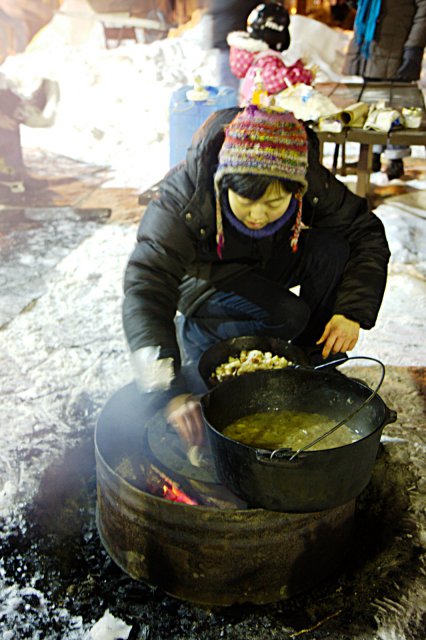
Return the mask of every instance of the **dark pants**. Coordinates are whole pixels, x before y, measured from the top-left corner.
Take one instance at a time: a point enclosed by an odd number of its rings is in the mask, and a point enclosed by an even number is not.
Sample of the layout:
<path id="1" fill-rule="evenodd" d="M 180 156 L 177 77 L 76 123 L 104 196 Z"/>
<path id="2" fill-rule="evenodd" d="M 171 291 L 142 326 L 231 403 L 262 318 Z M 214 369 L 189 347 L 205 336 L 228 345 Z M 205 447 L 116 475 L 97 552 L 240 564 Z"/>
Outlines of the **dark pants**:
<path id="1" fill-rule="evenodd" d="M 290 246 L 268 263 L 264 269 L 253 270 L 225 284 L 203 304 L 192 317 L 177 317 L 178 338 L 182 352 L 183 362 L 189 365 L 196 365 L 203 352 L 216 342 L 234 337 L 248 335 L 263 335 L 279 337 L 300 345 L 314 345 L 323 332 L 325 325 L 331 317 L 337 289 L 349 256 L 349 245 L 343 237 L 325 230 L 302 231 L 299 241 L 299 250 L 295 253 L 291 252 Z M 300 296 L 288 290 L 300 284 Z"/>
<path id="2" fill-rule="evenodd" d="M 19 180 L 25 172 L 25 167 L 23 158 L 19 128 L 12 131 L 0 129 L 0 180 L 5 180 L 10 181 Z"/>
<path id="3" fill-rule="evenodd" d="M 0 179 L 9 180 L 17 180 L 25 170 L 24 162 L 23 158 L 19 125 L 15 117 L 15 112 L 22 103 L 22 101 L 14 92 L 9 89 L 0 89 L 0 112 L 16 122 L 16 127 L 13 131 L 0 129 Z"/>

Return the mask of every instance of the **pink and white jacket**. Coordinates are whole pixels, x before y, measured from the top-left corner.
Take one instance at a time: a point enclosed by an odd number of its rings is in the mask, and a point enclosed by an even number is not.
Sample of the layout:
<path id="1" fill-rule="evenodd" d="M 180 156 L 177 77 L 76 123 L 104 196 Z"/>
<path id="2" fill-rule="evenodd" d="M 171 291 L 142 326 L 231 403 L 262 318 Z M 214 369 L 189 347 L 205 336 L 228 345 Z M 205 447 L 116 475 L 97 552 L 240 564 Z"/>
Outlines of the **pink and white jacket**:
<path id="1" fill-rule="evenodd" d="M 227 40 L 230 47 L 230 65 L 232 73 L 237 77 L 243 80 L 240 90 L 240 101 L 242 106 L 251 102 L 251 98 L 256 87 L 256 78 L 259 71 L 263 90 L 272 95 L 280 92 L 295 84 L 302 83 L 311 85 L 313 81 L 313 73 L 305 68 L 302 61 L 298 59 L 292 66 L 287 66 L 284 62 L 282 53 L 270 49 L 267 43 L 250 37 L 247 32 L 238 31 L 229 33 Z"/>

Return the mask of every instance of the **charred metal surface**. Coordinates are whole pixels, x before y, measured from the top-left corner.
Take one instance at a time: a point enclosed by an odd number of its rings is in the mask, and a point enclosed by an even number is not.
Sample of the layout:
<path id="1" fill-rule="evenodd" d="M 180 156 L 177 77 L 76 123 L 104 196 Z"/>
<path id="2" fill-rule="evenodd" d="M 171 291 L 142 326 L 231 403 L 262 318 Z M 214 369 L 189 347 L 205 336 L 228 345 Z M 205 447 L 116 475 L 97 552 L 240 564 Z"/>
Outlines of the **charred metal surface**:
<path id="1" fill-rule="evenodd" d="M 122 416 L 113 402 L 101 416 L 96 430 L 97 506 L 97 524 L 102 543 L 115 562 L 132 578 L 141 579 L 173 596 L 202 605 L 229 605 L 247 602 L 265 604 L 288 598 L 311 588 L 343 567 L 351 547 L 355 500 L 335 508 L 308 514 L 284 513 L 259 509 L 242 509 L 184 505 L 152 495 L 145 491 L 131 463 L 124 478 L 116 469 L 126 451 L 133 454 L 138 448 L 143 461 L 143 429 Z M 127 417 L 134 418 L 129 411 Z"/>
<path id="2" fill-rule="evenodd" d="M 146 580 L 151 585 L 158 586 L 171 595 L 200 604 L 221 605 L 249 602 L 264 604 L 286 598 L 311 588 L 343 566 L 350 547 L 354 502 L 332 510 L 309 515 L 285 514 L 261 510 L 228 511 L 211 508 L 186 506 L 142 493 L 112 479 L 105 466 L 98 459 L 98 505 L 97 524 L 102 543 L 115 562 L 133 578 Z"/>

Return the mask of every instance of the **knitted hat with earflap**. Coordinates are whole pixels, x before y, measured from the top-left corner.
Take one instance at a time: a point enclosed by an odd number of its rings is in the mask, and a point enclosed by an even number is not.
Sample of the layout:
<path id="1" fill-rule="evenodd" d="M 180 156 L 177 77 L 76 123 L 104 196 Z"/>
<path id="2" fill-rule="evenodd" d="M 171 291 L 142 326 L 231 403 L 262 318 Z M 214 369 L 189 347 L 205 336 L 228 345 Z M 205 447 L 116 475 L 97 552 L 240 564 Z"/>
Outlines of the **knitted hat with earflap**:
<path id="1" fill-rule="evenodd" d="M 290 243 L 293 251 L 297 251 L 298 239 L 302 224 L 302 197 L 307 189 L 306 175 L 308 162 L 308 148 L 307 135 L 303 125 L 291 112 L 279 112 L 249 104 L 225 129 L 225 138 L 219 154 L 218 165 L 214 178 L 216 197 L 216 237 L 218 254 L 221 258 L 224 244 L 224 236 L 222 214 L 220 202 L 220 183 L 225 174 L 245 174 L 260 175 L 290 180 L 300 184 L 300 188 L 294 195 L 298 202 L 296 218 Z"/>

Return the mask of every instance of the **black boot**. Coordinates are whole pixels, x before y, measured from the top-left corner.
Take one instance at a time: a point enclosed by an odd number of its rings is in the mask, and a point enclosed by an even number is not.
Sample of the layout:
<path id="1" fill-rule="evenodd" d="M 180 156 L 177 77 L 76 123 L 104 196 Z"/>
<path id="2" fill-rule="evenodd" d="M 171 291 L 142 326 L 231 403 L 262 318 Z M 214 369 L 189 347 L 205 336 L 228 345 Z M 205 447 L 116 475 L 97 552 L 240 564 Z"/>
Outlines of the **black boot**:
<path id="1" fill-rule="evenodd" d="M 404 167 L 402 159 L 395 159 L 391 160 L 386 170 L 387 175 L 389 180 L 398 179 L 404 175 Z"/>
<path id="2" fill-rule="evenodd" d="M 381 155 L 378 153 L 373 153 L 372 158 L 372 172 L 380 172 L 381 170 Z"/>

